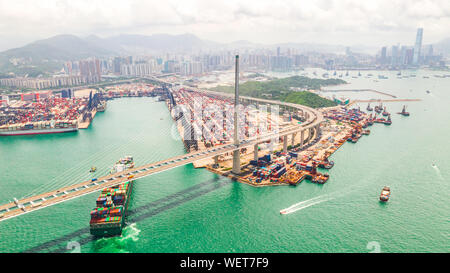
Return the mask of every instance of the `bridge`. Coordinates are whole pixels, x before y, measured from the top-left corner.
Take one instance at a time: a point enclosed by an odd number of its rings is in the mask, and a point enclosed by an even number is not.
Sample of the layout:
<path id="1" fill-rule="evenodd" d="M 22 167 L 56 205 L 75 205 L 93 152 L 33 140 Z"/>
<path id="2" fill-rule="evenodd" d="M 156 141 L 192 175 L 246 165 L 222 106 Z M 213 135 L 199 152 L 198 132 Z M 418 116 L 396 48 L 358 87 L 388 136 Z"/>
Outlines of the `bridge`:
<path id="1" fill-rule="evenodd" d="M 136 180 L 157 173 L 195 162 L 195 161 L 210 158 L 217 160 L 219 155 L 231 152 L 233 152 L 233 173 L 240 173 L 240 166 L 239 153 L 242 148 L 255 146 L 254 159 L 258 157 L 257 151 L 258 144 L 278 138 L 283 136 L 283 150 L 287 153 L 287 148 L 288 136 L 292 136 L 292 144 L 296 134 L 300 132 L 301 136 L 300 146 L 304 144 L 304 134 L 306 130 L 310 130 L 309 135 L 318 134 L 323 117 L 319 111 L 306 106 L 283 102 L 249 97 L 240 97 L 237 91 L 238 87 L 238 77 L 236 75 L 236 91 L 235 95 L 203 90 L 196 90 L 210 96 L 235 97 L 235 103 L 273 104 L 278 105 L 283 109 L 290 111 L 297 111 L 306 120 L 301 124 L 287 127 L 278 132 L 270 132 L 262 136 L 252 137 L 242 140 L 235 139 L 234 144 L 227 144 L 185 154 L 173 157 L 160 161 L 148 164 L 98 178 L 94 181 L 90 180 L 78 183 L 41 194 L 14 201 L 0 206 L 0 221 L 2 221 L 26 214 L 43 208 L 51 206 L 120 184 L 127 181 Z M 235 111 L 235 137 L 237 129 L 237 111 Z M 236 74 L 238 75 L 238 56 L 236 57 Z"/>

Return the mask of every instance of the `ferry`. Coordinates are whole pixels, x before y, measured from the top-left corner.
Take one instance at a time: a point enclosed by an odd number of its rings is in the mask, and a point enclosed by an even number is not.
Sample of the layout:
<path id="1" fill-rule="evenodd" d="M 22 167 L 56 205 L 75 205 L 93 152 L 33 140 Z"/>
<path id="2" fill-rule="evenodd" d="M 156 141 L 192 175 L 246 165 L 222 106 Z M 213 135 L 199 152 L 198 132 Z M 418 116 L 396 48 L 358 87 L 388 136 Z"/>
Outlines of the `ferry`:
<path id="1" fill-rule="evenodd" d="M 385 186 L 381 192 L 380 197 L 379 196 L 381 202 L 387 202 L 389 200 L 390 194 L 390 187 L 386 186 Z"/>

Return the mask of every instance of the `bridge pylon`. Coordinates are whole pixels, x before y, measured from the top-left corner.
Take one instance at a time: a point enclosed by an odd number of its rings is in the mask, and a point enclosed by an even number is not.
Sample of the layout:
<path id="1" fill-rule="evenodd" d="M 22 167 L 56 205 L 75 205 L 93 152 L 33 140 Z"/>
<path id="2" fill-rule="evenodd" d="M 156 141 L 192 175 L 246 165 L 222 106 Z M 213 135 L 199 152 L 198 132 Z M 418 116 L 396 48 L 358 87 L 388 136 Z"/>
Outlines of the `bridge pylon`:
<path id="1" fill-rule="evenodd" d="M 238 126 L 239 124 L 238 119 L 239 115 L 238 111 L 239 107 L 239 55 L 236 55 L 235 64 L 235 93 L 234 126 L 234 143 L 238 148 L 240 143 L 239 138 L 239 130 Z M 233 151 L 233 160 L 232 173 L 236 174 L 240 174 L 241 170 L 240 163 L 240 149 L 236 149 L 238 150 Z"/>

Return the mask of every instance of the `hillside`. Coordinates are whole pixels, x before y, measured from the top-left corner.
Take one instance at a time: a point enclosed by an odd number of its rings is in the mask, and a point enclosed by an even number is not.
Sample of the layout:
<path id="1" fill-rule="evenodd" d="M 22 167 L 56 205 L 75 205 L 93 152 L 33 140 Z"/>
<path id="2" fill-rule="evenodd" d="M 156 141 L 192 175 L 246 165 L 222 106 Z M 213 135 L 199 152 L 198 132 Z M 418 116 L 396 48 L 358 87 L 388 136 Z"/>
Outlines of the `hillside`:
<path id="1" fill-rule="evenodd" d="M 65 61 L 82 59 L 95 56 L 99 57 L 112 55 L 114 52 L 99 47 L 94 44 L 73 35 L 59 35 L 48 39 L 37 41 L 20 48 L 11 49 L 0 53 L 0 72 L 8 73 L 12 72 L 19 75 L 29 74 L 29 76 L 36 76 L 42 73 L 50 72 L 61 69 L 62 65 Z"/>
<path id="2" fill-rule="evenodd" d="M 0 52 L 0 73 L 8 73 L 12 72 L 18 75 L 23 75 L 36 76 L 42 73 L 53 72 L 62 68 L 62 64 L 66 61 L 74 61 L 92 57 L 101 57 L 142 54 L 148 54 L 172 52 L 189 52 L 206 48 L 217 44 L 200 39 L 194 35 L 188 34 L 177 35 L 157 34 L 148 36 L 144 35 L 130 35 L 126 34 L 103 38 L 93 35 L 83 38 L 72 35 L 59 35 L 43 40 L 39 40 L 19 48 L 16 48 Z"/>
<path id="3" fill-rule="evenodd" d="M 298 91 L 294 89 L 312 89 L 317 90 L 324 86 L 337 85 L 346 83 L 345 81 L 338 79 L 316 79 L 300 76 L 294 76 L 286 78 L 271 80 L 272 81 L 263 82 L 249 81 L 244 83 L 239 86 L 240 95 L 261 98 L 266 98 L 300 104 L 315 108 L 324 107 L 335 106 L 336 102 L 320 97 L 319 95 L 306 91 Z M 219 86 L 211 89 L 215 91 L 232 93 L 234 91 L 234 87 L 230 86 Z"/>

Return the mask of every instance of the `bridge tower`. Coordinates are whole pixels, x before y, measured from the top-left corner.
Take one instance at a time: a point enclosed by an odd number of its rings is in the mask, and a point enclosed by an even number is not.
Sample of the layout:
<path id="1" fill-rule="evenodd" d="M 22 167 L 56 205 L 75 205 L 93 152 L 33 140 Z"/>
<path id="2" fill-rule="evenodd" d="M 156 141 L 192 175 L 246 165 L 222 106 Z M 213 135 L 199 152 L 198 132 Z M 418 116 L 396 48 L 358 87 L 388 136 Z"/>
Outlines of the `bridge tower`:
<path id="1" fill-rule="evenodd" d="M 239 135 L 238 137 L 239 130 L 238 126 L 239 124 L 238 120 L 239 114 L 238 116 L 239 98 L 239 55 L 236 55 L 235 64 L 235 93 L 234 126 L 234 144 L 238 146 L 239 148 Z M 241 171 L 240 166 L 240 149 L 233 151 L 233 161 L 232 172 L 235 174 L 240 174 Z"/>

